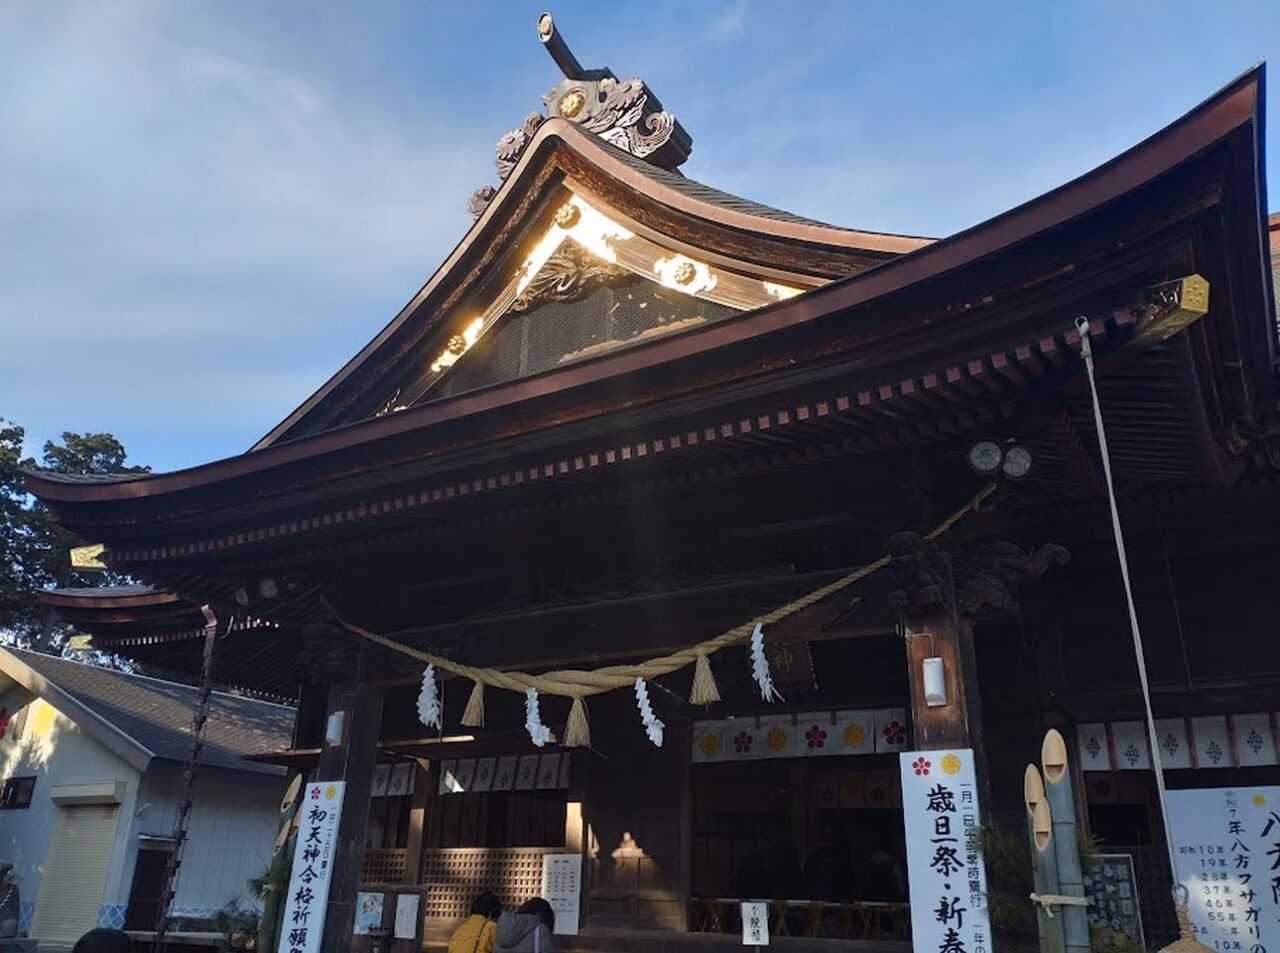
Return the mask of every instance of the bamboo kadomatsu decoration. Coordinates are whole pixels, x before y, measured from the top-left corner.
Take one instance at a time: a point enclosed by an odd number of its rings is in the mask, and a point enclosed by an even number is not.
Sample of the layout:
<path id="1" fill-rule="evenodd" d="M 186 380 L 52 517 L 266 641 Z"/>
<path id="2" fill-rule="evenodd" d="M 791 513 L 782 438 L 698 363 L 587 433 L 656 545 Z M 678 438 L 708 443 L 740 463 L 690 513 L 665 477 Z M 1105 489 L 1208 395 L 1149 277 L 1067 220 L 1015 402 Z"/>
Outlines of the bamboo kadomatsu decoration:
<path id="1" fill-rule="evenodd" d="M 326 606 L 341 626 L 364 639 L 475 683 L 462 722 L 469 727 L 484 726 L 484 688 L 489 687 L 526 694 L 559 696 L 573 699 L 564 744 L 569 747 L 590 746 L 590 734 L 585 708 L 585 698 L 620 688 L 634 689 L 637 678 L 648 681 L 695 664 L 695 674 L 690 702 L 704 706 L 720 699 L 708 658 L 722 648 L 749 640 L 757 628 L 775 624 L 887 567 L 893 557 L 886 555 L 763 615 L 735 626 L 714 637 L 682 650 L 643 662 L 588 670 L 566 669 L 537 674 L 471 666 L 409 646 L 345 620 L 326 602 Z M 990 496 L 997 487 L 991 483 L 926 535 L 930 539 L 937 539 Z"/>

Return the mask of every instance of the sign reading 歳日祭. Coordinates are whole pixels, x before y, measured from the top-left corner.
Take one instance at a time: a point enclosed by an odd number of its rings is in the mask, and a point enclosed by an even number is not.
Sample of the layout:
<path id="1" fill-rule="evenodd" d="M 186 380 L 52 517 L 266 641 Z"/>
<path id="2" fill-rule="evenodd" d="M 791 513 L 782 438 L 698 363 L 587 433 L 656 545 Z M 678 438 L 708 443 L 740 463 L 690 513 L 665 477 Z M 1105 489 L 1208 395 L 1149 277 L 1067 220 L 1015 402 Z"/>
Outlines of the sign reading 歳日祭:
<path id="1" fill-rule="evenodd" d="M 282 934 L 281 953 L 313 953 L 319 949 L 323 931 L 326 907 L 332 874 L 336 835 L 344 792 L 344 781 L 316 782 L 308 786 L 299 812 L 297 842 L 281 928 Z"/>
<path id="2" fill-rule="evenodd" d="M 1168 791 L 1168 802 L 1178 881 L 1188 892 L 1189 911 L 1198 940 L 1212 949 L 1249 951 L 1280 950 L 1280 786 L 1264 786 Z"/>
<path id="3" fill-rule="evenodd" d="M 919 953 L 990 953 L 990 928 L 986 901 L 986 881 L 979 840 L 980 816 L 972 750 L 968 749 L 900 753 L 902 793 L 912 925 L 912 948 Z"/>

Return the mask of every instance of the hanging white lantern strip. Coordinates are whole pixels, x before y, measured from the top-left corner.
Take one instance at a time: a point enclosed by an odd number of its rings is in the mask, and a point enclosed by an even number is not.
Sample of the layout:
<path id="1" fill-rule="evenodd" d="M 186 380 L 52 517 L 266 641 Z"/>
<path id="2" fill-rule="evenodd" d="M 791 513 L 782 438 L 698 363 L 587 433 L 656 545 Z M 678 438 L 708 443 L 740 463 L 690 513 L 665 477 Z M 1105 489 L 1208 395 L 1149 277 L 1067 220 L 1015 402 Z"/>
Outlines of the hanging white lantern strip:
<path id="1" fill-rule="evenodd" d="M 537 691 L 531 687 L 526 690 L 526 727 L 534 744 L 539 747 L 543 746 L 550 740 L 551 732 L 549 728 L 542 723 L 540 712 L 539 700 Z"/>
<path id="2" fill-rule="evenodd" d="M 777 692 L 774 686 L 764 645 L 764 638 L 761 624 L 757 622 L 752 633 L 750 643 L 750 650 L 753 676 L 759 687 L 763 699 L 770 702 L 781 699 L 781 695 Z"/>
<path id="3" fill-rule="evenodd" d="M 656 717 L 651 704 L 646 683 L 643 678 L 637 677 L 634 688 L 640 715 L 649 739 L 656 747 L 662 747 L 663 741 L 664 723 Z"/>
<path id="4" fill-rule="evenodd" d="M 424 671 L 421 690 L 417 702 L 417 708 L 420 720 L 423 725 L 441 730 L 442 724 L 442 713 L 438 688 L 435 676 L 434 666 L 429 664 Z"/>

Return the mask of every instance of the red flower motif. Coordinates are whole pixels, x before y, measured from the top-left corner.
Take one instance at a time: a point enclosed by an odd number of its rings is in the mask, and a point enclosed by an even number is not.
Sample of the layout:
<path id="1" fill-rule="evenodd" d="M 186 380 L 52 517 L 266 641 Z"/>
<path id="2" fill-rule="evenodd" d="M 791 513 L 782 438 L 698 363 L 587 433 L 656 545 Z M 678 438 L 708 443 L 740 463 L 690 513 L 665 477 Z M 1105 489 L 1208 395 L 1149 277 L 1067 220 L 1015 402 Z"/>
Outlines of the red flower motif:
<path id="1" fill-rule="evenodd" d="M 917 776 L 924 776 L 930 774 L 931 762 L 922 757 L 915 759 L 912 765 L 914 772 Z"/>
<path id="2" fill-rule="evenodd" d="M 882 732 L 887 744 L 896 746 L 905 744 L 906 740 L 906 735 L 905 726 L 897 720 L 894 720 L 885 725 Z"/>
<path id="3" fill-rule="evenodd" d="M 12 723 L 12 717 L 8 711 L 7 707 L 0 707 L 0 740 L 5 738 L 8 726 Z"/>
<path id="4" fill-rule="evenodd" d="M 744 754 L 749 752 L 753 743 L 753 736 L 745 731 L 741 731 L 733 740 L 736 752 L 740 754 Z"/>
<path id="5" fill-rule="evenodd" d="M 808 729 L 805 735 L 808 747 L 812 749 L 824 747 L 827 733 L 818 726 L 814 725 Z"/>

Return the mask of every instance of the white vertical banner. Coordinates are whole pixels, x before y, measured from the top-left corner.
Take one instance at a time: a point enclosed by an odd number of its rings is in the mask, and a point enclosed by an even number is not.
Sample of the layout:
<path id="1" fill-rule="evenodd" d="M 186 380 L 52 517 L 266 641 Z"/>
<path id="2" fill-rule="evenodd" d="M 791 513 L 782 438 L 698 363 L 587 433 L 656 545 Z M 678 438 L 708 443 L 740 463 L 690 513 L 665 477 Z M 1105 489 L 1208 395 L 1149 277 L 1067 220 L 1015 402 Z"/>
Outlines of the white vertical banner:
<path id="1" fill-rule="evenodd" d="M 1234 759 L 1227 727 L 1227 716 L 1192 717 L 1191 722 L 1192 732 L 1194 736 L 1197 768 L 1234 767 Z"/>
<path id="2" fill-rule="evenodd" d="M 914 950 L 963 950 L 967 953 L 988 953 L 992 944 L 986 900 L 986 881 L 979 838 L 980 816 L 973 752 L 969 749 L 929 751 L 906 751 L 899 753 L 912 927 L 912 945 Z"/>
<path id="3" fill-rule="evenodd" d="M 389 796 L 404 796 L 414 793 L 414 781 L 413 764 L 405 762 L 393 766 L 388 780 L 387 792 Z"/>
<path id="4" fill-rule="evenodd" d="M 741 903 L 742 941 L 743 946 L 769 946 L 769 926 L 768 903 L 763 901 L 747 901 Z"/>
<path id="5" fill-rule="evenodd" d="M 724 741 L 725 727 L 724 722 L 718 720 L 714 721 L 700 721 L 695 723 L 692 750 L 692 758 L 695 763 L 702 763 L 720 761 L 725 759 Z"/>
<path id="6" fill-rule="evenodd" d="M 386 764 L 376 765 L 372 777 L 372 783 L 370 797 L 381 797 L 387 794 L 389 779 L 392 765 Z"/>
<path id="7" fill-rule="evenodd" d="M 560 757 L 559 753 L 548 753 L 540 756 L 535 785 L 536 789 L 541 790 L 555 789 L 558 781 Z"/>
<path id="8" fill-rule="evenodd" d="M 1180 717 L 1170 719 L 1157 719 L 1155 723 L 1157 743 L 1159 744 L 1161 761 L 1163 769 L 1188 769 L 1193 767 L 1191 749 L 1185 720 Z"/>
<path id="9" fill-rule="evenodd" d="M 1076 729 L 1078 754 L 1082 770 L 1087 771 L 1109 771 L 1113 769 L 1108 735 L 1105 723 L 1087 723 L 1077 725 Z"/>
<path id="10" fill-rule="evenodd" d="M 1122 770 L 1150 770 L 1152 765 L 1149 753 L 1146 724 L 1142 721 L 1114 722 L 1111 727 L 1117 769 Z"/>
<path id="11" fill-rule="evenodd" d="M 876 710 L 876 730 L 875 749 L 877 753 L 900 752 L 907 748 L 909 741 L 905 708 Z"/>
<path id="12" fill-rule="evenodd" d="M 577 936 L 579 930 L 580 906 L 583 858 L 580 854 L 565 854 L 546 853 L 543 857 L 541 897 L 549 903 L 555 915 L 555 934 Z"/>
<path id="13" fill-rule="evenodd" d="M 874 752 L 875 742 L 875 713 L 871 710 L 856 710 L 837 713 L 837 721 L 836 754 L 870 754 Z"/>
<path id="14" fill-rule="evenodd" d="M 1189 893 L 1189 909 L 1197 939 L 1211 950 L 1280 950 L 1280 895 L 1273 867 L 1280 863 L 1280 786 L 1169 790 L 1168 803 L 1178 883 Z"/>
<path id="15" fill-rule="evenodd" d="M 1271 724 L 1271 718 L 1268 712 L 1235 715 L 1231 717 L 1240 766 L 1267 766 L 1277 764 L 1277 756 Z"/>
<path id="16" fill-rule="evenodd" d="M 307 787 L 300 813 L 297 845 L 284 908 L 280 953 L 315 953 L 320 946 L 333 867 L 336 837 L 346 784 L 337 780 L 312 783 Z"/>

